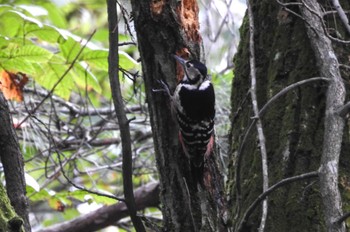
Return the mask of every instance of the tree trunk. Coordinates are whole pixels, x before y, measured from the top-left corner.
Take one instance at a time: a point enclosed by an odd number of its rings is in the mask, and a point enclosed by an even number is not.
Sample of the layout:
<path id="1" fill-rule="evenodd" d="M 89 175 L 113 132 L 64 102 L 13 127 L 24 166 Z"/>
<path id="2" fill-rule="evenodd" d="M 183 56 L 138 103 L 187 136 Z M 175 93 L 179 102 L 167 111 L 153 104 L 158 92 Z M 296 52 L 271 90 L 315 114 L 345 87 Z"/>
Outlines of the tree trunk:
<path id="1" fill-rule="evenodd" d="M 16 134 L 11 121 L 8 107 L 7 103 L 2 93 L 0 93 L 0 156 L 2 164 L 4 169 L 6 184 L 7 193 L 13 207 L 16 212 L 23 220 L 18 220 L 22 222 L 21 223 L 16 231 L 21 231 L 21 226 L 24 220 L 24 227 L 26 231 L 31 231 L 28 216 L 28 204 L 27 200 L 25 187 L 24 168 L 23 158 L 20 150 L 19 145 Z M 1 198 L 2 201 L 6 199 Z M 7 203 L 3 205 L 6 207 Z M 14 221 L 18 221 L 17 219 Z"/>
<path id="2" fill-rule="evenodd" d="M 157 1 L 148 0 L 144 1 L 132 0 L 132 8 L 139 49 L 141 57 L 148 104 L 154 140 L 156 161 L 160 176 L 162 210 L 164 221 L 164 231 L 218 231 L 220 219 L 217 214 L 216 204 L 209 195 L 208 191 L 199 191 L 197 185 L 192 176 L 189 163 L 178 143 L 178 126 L 172 114 L 170 98 L 162 93 L 151 91 L 161 87 L 158 81 L 162 80 L 168 84 L 171 92 L 175 89 L 177 79 L 180 75 L 176 69 L 176 63 L 171 54 L 188 55 L 193 59 L 200 59 L 201 36 L 199 35 L 198 8 L 196 1 L 192 0 L 177 1 L 173 0 L 167 1 L 163 0 Z M 220 176 L 216 175 L 216 183 L 222 183 Z M 209 168 L 217 169 L 209 164 Z"/>
<path id="3" fill-rule="evenodd" d="M 326 95 L 329 83 L 322 78 L 318 78 L 290 90 L 273 102 L 261 117 L 263 129 L 265 133 L 270 186 L 286 178 L 312 172 L 307 178 L 300 178 L 274 190 L 268 196 L 268 211 L 265 231 L 325 231 L 327 227 L 322 204 L 323 190 L 314 172 L 320 170 L 325 131 Z M 286 5 L 287 9 L 279 5 L 277 1 L 261 0 L 251 2 L 255 26 L 254 35 L 258 105 L 260 109 L 276 94 L 287 86 L 300 81 L 324 75 L 316 58 L 317 53 L 311 46 L 306 27 L 307 22 L 298 17 L 301 13 L 297 5 Z M 252 103 L 247 94 L 250 89 L 249 42 L 249 29 L 248 16 L 246 16 L 241 27 L 241 40 L 238 52 L 235 57 L 235 76 L 232 87 L 231 146 L 232 155 L 229 170 L 228 190 L 231 197 L 230 206 L 230 217 L 233 227 L 237 230 L 240 226 L 241 231 L 257 231 L 261 219 L 261 204 L 248 217 L 244 218 L 245 213 L 252 204 L 262 192 L 263 184 L 259 143 L 255 126 L 246 137 L 248 129 L 253 121 Z M 342 196 L 344 211 L 348 207 L 350 199 L 346 196 L 346 191 L 349 187 L 350 161 L 348 153 L 350 145 L 348 127 L 346 124 L 342 145 L 339 168 L 340 189 Z M 333 48 L 340 63 L 348 63 L 349 45 L 332 42 Z M 329 15 L 323 19 L 336 19 L 338 33 L 349 41 L 349 37 L 336 15 Z M 343 79 L 349 80 L 349 70 L 341 69 L 341 74 Z M 344 9 L 350 9 L 349 1 L 339 1 Z M 332 20 L 327 26 L 329 34 L 334 25 Z M 322 1 L 317 1 L 322 3 L 326 10 L 332 10 Z"/>

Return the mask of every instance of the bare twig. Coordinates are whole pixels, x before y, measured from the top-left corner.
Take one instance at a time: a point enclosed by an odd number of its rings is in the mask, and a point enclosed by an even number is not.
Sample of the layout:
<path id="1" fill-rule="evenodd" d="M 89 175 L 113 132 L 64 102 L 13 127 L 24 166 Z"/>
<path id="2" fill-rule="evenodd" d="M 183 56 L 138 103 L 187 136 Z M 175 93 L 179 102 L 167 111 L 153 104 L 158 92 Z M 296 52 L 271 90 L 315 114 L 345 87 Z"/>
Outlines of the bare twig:
<path id="1" fill-rule="evenodd" d="M 261 154 L 262 169 L 263 183 L 263 192 L 267 191 L 269 185 L 267 161 L 267 156 L 265 139 L 265 135 L 264 135 L 262 123 L 259 116 L 259 112 L 257 99 L 256 92 L 257 91 L 256 86 L 256 68 L 255 63 L 254 30 L 254 21 L 252 9 L 250 1 L 247 1 L 248 8 L 249 22 L 249 29 L 250 37 L 249 35 L 250 67 L 251 91 L 250 90 L 252 102 L 253 107 L 254 117 L 257 121 L 256 126 L 258 134 L 260 150 Z M 268 202 L 266 198 L 265 198 L 263 203 L 261 221 L 259 228 L 259 232 L 263 232 L 265 227 L 268 211 Z"/>
<path id="2" fill-rule="evenodd" d="M 264 115 L 267 110 L 272 104 L 273 103 L 281 97 L 290 91 L 302 85 L 307 84 L 311 82 L 320 81 L 330 81 L 330 79 L 325 77 L 315 77 L 307 79 L 306 79 L 292 84 L 286 87 L 279 92 L 270 99 L 269 100 L 261 109 L 259 113 L 259 115 L 260 117 Z"/>
<path id="3" fill-rule="evenodd" d="M 113 100 L 118 121 L 120 129 L 120 133 L 122 145 L 123 161 L 122 170 L 123 168 L 123 181 L 125 202 L 127 207 L 129 211 L 130 217 L 137 232 L 144 232 L 145 230 L 144 226 L 140 218 L 137 216 L 135 200 L 133 191 L 132 170 L 132 153 L 130 133 L 129 125 L 129 121 L 126 116 L 123 100 L 121 92 L 118 74 L 119 72 L 118 41 L 118 23 L 116 5 L 117 4 L 116 0 L 107 0 L 107 5 L 109 29 L 109 55 L 108 59 L 109 67 L 109 76 Z"/>
<path id="4" fill-rule="evenodd" d="M 339 224 L 342 223 L 350 217 L 350 212 L 348 212 L 346 213 L 340 217 L 340 218 L 335 221 L 335 223 Z"/>
<path id="5" fill-rule="evenodd" d="M 63 166 L 69 162 L 62 163 L 61 155 L 59 151 L 57 151 L 58 158 L 60 165 L 59 170 L 56 172 L 60 171 L 62 171 L 61 172 L 66 180 L 67 180 L 67 182 L 76 188 L 83 191 L 96 195 L 105 197 L 119 201 L 125 202 L 126 200 L 123 198 L 118 197 L 113 195 L 107 194 L 101 192 L 88 189 L 85 188 L 73 182 L 67 175 L 63 167 L 65 167 Z"/>
<path id="6" fill-rule="evenodd" d="M 344 118 L 350 111 L 350 102 L 347 102 L 346 104 L 338 109 L 336 113 L 340 116 Z"/>
<path id="7" fill-rule="evenodd" d="M 282 180 L 270 187 L 256 198 L 255 200 L 248 208 L 245 212 L 239 224 L 237 232 L 238 231 L 242 231 L 242 229 L 244 225 L 252 213 L 259 204 L 271 193 L 277 189 L 290 183 L 302 180 L 318 177 L 318 173 L 319 172 L 315 171 L 313 172 L 305 173 L 300 175 L 287 178 Z"/>
<path id="8" fill-rule="evenodd" d="M 310 12 L 314 13 L 317 17 L 319 17 L 322 22 L 322 26 L 325 31 L 326 36 L 330 39 L 336 42 L 345 44 L 349 44 L 350 42 L 349 40 L 344 40 L 337 38 L 334 37 L 328 33 L 327 28 L 322 19 L 322 16 L 326 14 L 324 12 L 323 14 L 319 13 L 319 14 L 314 11 L 305 4 L 303 0 L 299 0 L 302 2 L 283 3 L 279 0 L 276 0 L 276 2 L 282 6 L 284 10 L 299 18 L 304 21 L 306 25 L 307 25 L 312 29 L 310 30 L 314 30 L 312 26 L 307 20 L 305 20 L 303 16 L 288 8 L 288 6 L 293 6 L 297 5 L 302 6 L 304 3 L 304 6 L 310 10 Z"/>

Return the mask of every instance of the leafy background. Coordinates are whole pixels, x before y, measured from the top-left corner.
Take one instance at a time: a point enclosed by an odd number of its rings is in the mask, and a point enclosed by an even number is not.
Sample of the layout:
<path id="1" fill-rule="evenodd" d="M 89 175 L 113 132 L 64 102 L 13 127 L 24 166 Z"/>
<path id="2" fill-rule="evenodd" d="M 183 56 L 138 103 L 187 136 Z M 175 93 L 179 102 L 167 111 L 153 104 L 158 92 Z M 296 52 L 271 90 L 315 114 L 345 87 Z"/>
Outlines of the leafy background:
<path id="1" fill-rule="evenodd" d="M 121 148 L 117 121 L 112 106 L 108 75 L 108 37 L 106 8 L 105 1 L 91 0 L 60 1 L 40 0 L 36 1 L 26 0 L 0 1 L 0 74 L 4 71 L 24 74 L 30 78 L 22 90 L 23 101 L 9 101 L 13 122 L 16 127 L 25 161 L 27 189 L 30 205 L 31 223 L 34 231 L 53 224 L 65 221 L 98 208 L 102 205 L 118 202 L 112 197 L 101 196 L 122 196 L 121 155 Z M 239 1 L 216 1 L 202 0 L 201 5 L 201 24 L 208 64 L 216 90 L 217 100 L 217 109 L 216 128 L 224 161 L 227 147 L 225 140 L 228 128 L 230 85 L 232 78 L 232 58 L 239 40 L 238 29 L 246 7 Z M 148 118 L 141 70 L 128 2 L 121 1 L 118 9 L 120 22 L 119 47 L 120 71 L 119 76 L 122 81 L 122 90 L 128 114 L 133 142 L 134 162 L 134 183 L 135 187 L 158 179 L 154 160 L 151 130 Z M 123 220 L 112 230 L 127 231 L 131 228 L 129 220 Z M 159 209 L 148 209 L 144 215 L 157 219 L 161 217 Z M 18 81 L 24 78 L 18 75 Z M 0 175 L 4 181 L 2 169 Z"/>

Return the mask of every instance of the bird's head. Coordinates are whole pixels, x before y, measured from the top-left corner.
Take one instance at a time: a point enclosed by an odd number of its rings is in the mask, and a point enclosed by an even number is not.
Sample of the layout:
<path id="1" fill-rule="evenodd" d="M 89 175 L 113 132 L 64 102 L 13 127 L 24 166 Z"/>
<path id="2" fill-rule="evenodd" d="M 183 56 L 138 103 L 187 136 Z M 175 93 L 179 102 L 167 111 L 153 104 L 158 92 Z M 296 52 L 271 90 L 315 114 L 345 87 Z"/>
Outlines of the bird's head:
<path id="1" fill-rule="evenodd" d="M 194 85 L 198 85 L 202 83 L 207 77 L 207 69 L 205 65 L 199 61 L 197 60 L 186 60 L 176 55 L 172 56 L 181 64 L 183 68 L 185 73 L 184 77 L 182 81 L 186 83 Z"/>

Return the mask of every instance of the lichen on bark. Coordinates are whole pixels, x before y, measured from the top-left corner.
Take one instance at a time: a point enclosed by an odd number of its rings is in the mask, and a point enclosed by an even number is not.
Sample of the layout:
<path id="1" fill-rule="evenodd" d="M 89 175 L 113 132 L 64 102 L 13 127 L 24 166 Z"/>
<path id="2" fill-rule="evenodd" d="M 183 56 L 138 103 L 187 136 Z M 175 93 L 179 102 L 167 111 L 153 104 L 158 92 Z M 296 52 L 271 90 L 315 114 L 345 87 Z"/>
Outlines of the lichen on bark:
<path id="1" fill-rule="evenodd" d="M 23 220 L 17 216 L 11 205 L 4 188 L 1 183 L 0 186 L 0 231 L 17 232 L 24 232 L 22 225 L 23 225 Z"/>

